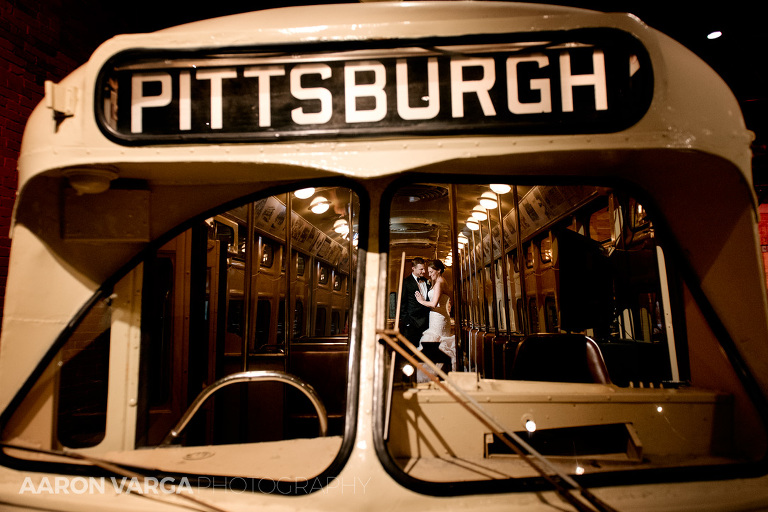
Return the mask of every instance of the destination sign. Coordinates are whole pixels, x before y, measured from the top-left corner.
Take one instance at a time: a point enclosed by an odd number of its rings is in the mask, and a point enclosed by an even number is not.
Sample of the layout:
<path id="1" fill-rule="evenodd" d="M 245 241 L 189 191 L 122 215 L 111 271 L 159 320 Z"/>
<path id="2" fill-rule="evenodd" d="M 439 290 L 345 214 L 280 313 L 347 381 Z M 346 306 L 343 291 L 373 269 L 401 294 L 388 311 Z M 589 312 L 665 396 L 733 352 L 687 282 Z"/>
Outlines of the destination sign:
<path id="1" fill-rule="evenodd" d="M 212 140 L 242 141 L 413 134 L 488 133 L 512 133 L 535 134 L 616 132 L 637 122 L 649 107 L 653 89 L 651 67 L 646 53 L 636 40 L 614 30 L 604 37 L 561 38 L 481 44 L 447 44 L 308 53 L 294 51 L 170 57 L 143 56 L 120 59 L 102 72 L 97 111 L 102 130 L 115 140 L 126 144 L 195 142 Z"/>

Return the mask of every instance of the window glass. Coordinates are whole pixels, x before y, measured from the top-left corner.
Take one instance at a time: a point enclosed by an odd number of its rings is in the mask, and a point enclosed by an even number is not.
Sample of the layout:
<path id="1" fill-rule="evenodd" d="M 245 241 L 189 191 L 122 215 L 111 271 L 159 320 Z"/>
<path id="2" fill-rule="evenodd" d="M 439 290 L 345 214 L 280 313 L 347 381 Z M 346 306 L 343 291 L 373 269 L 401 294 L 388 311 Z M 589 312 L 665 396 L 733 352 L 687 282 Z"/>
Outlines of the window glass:
<path id="1" fill-rule="evenodd" d="M 304 308 L 303 303 L 299 300 L 297 300 L 295 305 L 294 320 L 294 337 L 299 337 L 303 335 L 304 329 L 303 330 L 304 322 Z"/>
<path id="2" fill-rule="evenodd" d="M 469 220 L 491 193 L 490 183 L 460 184 L 429 182 L 402 184 L 390 191 L 387 288 L 383 293 L 392 308 L 399 303 L 395 321 L 387 322 L 439 368 L 470 374 L 455 380 L 492 416 L 569 474 L 600 473 L 698 464 L 701 457 L 714 462 L 722 455 L 736 463 L 741 455 L 730 448 L 738 439 L 717 437 L 736 426 L 730 413 L 698 402 L 703 396 L 715 403 L 732 388 L 714 388 L 710 379 L 691 376 L 684 329 L 675 328 L 683 316 L 679 282 L 672 271 L 660 272 L 660 246 L 647 211 L 632 197 L 632 191 L 574 185 L 514 186 L 515 194 L 496 194 L 496 204 L 479 223 Z M 381 411 L 387 430 L 381 433 L 391 467 L 429 485 L 430 492 L 437 492 L 434 483 L 535 477 L 518 456 L 434 382 L 408 358 L 394 353 L 385 333 L 379 333 L 389 357 L 381 357 L 389 408 Z M 703 433 L 700 419 L 689 416 L 692 406 L 711 421 Z M 430 281 L 429 291 L 420 291 L 417 277 L 422 274 Z M 497 275 L 503 268 L 501 257 L 509 263 L 507 279 Z M 685 430 L 686 447 L 673 450 Z"/>
<path id="3" fill-rule="evenodd" d="M 326 307 L 318 306 L 316 310 L 315 327 L 315 336 L 321 337 L 326 335 L 327 311 Z"/>
<path id="4" fill-rule="evenodd" d="M 57 434 L 59 441 L 66 446 L 74 448 L 82 448 L 94 446 L 101 442 L 105 436 L 109 362 L 111 305 L 108 299 L 98 303 L 81 323 L 57 358 L 60 369 Z"/>
<path id="5" fill-rule="evenodd" d="M 264 242 L 263 247 L 263 252 L 261 262 L 261 266 L 265 268 L 271 268 L 274 262 L 274 248 L 272 244 L 268 242 Z"/>
<path id="6" fill-rule="evenodd" d="M 548 263 L 552 261 L 552 243 L 550 237 L 546 237 L 540 240 L 540 258 L 542 263 Z"/>
<path id="7" fill-rule="evenodd" d="M 589 234 L 591 239 L 602 243 L 610 240 L 611 236 L 611 220 L 608 206 L 605 206 L 591 215 L 589 219 Z"/>
<path id="8" fill-rule="evenodd" d="M 326 266 L 322 265 L 321 264 L 319 268 L 318 279 L 318 283 L 321 285 L 327 285 L 329 280 L 329 270 Z"/>
<path id="9" fill-rule="evenodd" d="M 151 252 L 83 316 L 37 385 L 34 400 L 43 399 L 47 407 L 20 407 L 12 435 L 17 439 L 29 438 L 39 447 L 89 448 L 92 454 L 139 467 L 144 465 L 166 473 L 250 477 L 293 482 L 319 475 L 334 461 L 345 433 L 349 346 L 348 322 L 356 276 L 357 246 L 351 242 L 358 233 L 360 205 L 357 195 L 348 188 L 327 187 L 319 190 L 333 207 L 321 214 L 310 210 L 310 200 L 284 194 L 266 197 L 191 223 L 178 236 Z M 297 262 L 276 273 L 275 258 L 282 258 L 289 235 Z M 299 451 L 291 448 L 298 438 L 311 443 Z M 340 233 L 333 226 L 342 216 L 348 228 Z M 167 445 L 175 445 L 174 457 L 160 457 L 154 452 L 168 454 Z M 312 280 L 303 274 L 313 267 L 319 270 Z M 329 283 L 330 275 L 338 275 L 336 290 Z M 216 457 L 214 466 L 205 463 L 205 457 Z M 198 404 L 195 398 L 212 394 Z"/>

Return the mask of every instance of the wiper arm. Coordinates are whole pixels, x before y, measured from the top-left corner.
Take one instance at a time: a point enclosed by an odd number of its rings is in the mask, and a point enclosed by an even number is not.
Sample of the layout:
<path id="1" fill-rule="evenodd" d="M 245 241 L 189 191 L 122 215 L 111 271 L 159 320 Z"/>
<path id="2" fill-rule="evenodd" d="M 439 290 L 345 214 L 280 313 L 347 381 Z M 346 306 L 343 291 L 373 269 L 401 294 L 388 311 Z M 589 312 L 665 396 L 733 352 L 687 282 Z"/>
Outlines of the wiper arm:
<path id="1" fill-rule="evenodd" d="M 145 484 L 147 476 L 133 471 L 119 464 L 78 452 L 65 449 L 61 450 L 47 449 L 30 447 L 8 443 L 0 442 L 0 448 L 6 448 L 29 452 L 62 457 L 82 461 L 118 476 L 135 479 Z M 193 507 L 188 504 L 176 503 L 172 504 L 198 511 L 202 510 L 218 512 L 229 512 L 224 509 L 218 507 L 184 492 L 176 492 L 177 486 L 164 481 L 158 482 L 168 492 L 155 495 L 144 493 L 134 488 L 130 487 L 124 489 L 121 487 L 119 491 L 128 494 L 134 494 L 140 497 L 170 503 L 161 496 L 174 495 L 192 502 L 202 507 Z"/>
<path id="2" fill-rule="evenodd" d="M 392 348 L 403 356 L 417 369 L 425 374 L 459 404 L 495 433 L 499 438 L 503 442 L 526 462 L 543 478 L 552 485 L 556 492 L 580 512 L 617 512 L 568 475 L 557 468 L 548 460 L 514 432 L 504 427 L 463 390 L 450 382 L 447 375 L 400 333 L 397 328 L 393 330 L 382 330 L 376 331 Z M 569 489 L 562 485 L 561 480 L 580 493 L 589 505 L 581 501 L 572 494 Z M 395 336 L 401 343 L 422 360 L 424 364 L 419 363 L 412 355 L 407 353 L 391 336 Z M 431 371 L 427 371 L 425 364 Z"/>

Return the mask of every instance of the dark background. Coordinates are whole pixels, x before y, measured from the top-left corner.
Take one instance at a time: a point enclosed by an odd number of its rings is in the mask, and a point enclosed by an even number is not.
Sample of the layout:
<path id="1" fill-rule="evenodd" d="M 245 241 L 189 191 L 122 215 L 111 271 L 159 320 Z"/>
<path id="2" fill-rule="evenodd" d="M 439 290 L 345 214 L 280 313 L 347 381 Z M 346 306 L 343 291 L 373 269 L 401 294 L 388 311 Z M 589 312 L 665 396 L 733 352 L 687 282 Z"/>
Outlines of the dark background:
<path id="1" fill-rule="evenodd" d="M 10 244 L 8 236 L 17 183 L 16 167 L 24 124 L 35 105 L 42 99 L 45 80 L 59 81 L 85 61 L 99 44 L 116 34 L 147 32 L 202 19 L 280 6 L 346 2 L 277 0 L 271 1 L 218 0 L 211 2 L 195 2 L 175 0 L 0 0 L 0 318 L 2 317 Z M 766 155 L 768 77 L 766 72 L 768 43 L 768 31 L 765 27 L 768 11 L 768 3 L 763 0 L 734 0 L 722 3 L 682 1 L 563 0 L 537 3 L 558 4 L 610 12 L 630 12 L 648 24 L 674 38 L 704 59 L 723 77 L 738 98 L 748 126 L 757 136 L 753 144 L 753 172 L 756 192 L 760 203 L 768 203 L 768 175 Z M 708 40 L 706 36 L 715 29 L 724 32 L 720 39 Z"/>

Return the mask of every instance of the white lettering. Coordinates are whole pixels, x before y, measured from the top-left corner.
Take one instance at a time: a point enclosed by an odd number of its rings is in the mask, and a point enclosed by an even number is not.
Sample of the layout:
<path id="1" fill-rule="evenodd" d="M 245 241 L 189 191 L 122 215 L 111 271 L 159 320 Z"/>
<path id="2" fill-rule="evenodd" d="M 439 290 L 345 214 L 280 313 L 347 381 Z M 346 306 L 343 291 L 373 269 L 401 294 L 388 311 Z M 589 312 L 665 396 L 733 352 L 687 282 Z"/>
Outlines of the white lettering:
<path id="1" fill-rule="evenodd" d="M 144 481 L 144 494 L 149 494 L 150 489 L 152 490 L 152 494 L 158 494 L 158 489 L 159 481 L 155 478 L 145 478 Z"/>
<path id="2" fill-rule="evenodd" d="M 210 80 L 211 84 L 210 101 L 210 129 L 222 129 L 223 125 L 222 104 L 222 83 L 224 79 L 230 79 L 237 78 L 237 72 L 235 68 L 223 68 L 211 70 L 201 70 L 196 73 L 197 80 Z"/>
<path id="3" fill-rule="evenodd" d="M 308 74 L 318 74 L 324 80 L 330 78 L 332 73 L 331 68 L 325 64 L 303 64 L 295 67 L 291 70 L 290 77 L 290 82 L 291 94 L 296 98 L 300 100 L 319 100 L 320 104 L 320 111 L 313 113 L 306 113 L 303 107 L 297 107 L 291 111 L 291 116 L 294 122 L 301 125 L 316 124 L 324 124 L 331 120 L 332 112 L 332 93 L 327 89 L 319 87 L 315 88 L 303 88 L 301 85 L 301 77 Z"/>
<path id="4" fill-rule="evenodd" d="M 427 75 L 428 91 L 426 99 L 427 105 L 423 107 L 411 107 L 409 104 L 409 87 L 407 61 L 399 58 L 396 62 L 396 80 L 397 102 L 397 110 L 400 117 L 405 120 L 413 120 L 432 119 L 439 113 L 440 105 L 438 63 L 436 58 L 429 58 L 427 64 Z"/>
<path id="5" fill-rule="evenodd" d="M 143 129 L 143 109 L 147 108 L 160 107 L 170 104 L 172 98 L 171 85 L 171 76 L 167 73 L 137 73 L 132 76 L 131 93 L 131 133 L 142 133 Z M 144 83 L 156 82 L 160 84 L 160 93 L 156 95 L 144 96 Z"/>
<path id="6" fill-rule="evenodd" d="M 89 493 L 94 494 L 97 490 L 99 494 L 103 494 L 105 490 L 105 479 L 101 478 L 97 479 L 93 477 L 89 477 L 90 485 Z"/>
<path id="7" fill-rule="evenodd" d="M 88 480 L 83 477 L 75 477 L 70 480 L 68 484 L 74 494 L 83 494 L 87 492 L 89 487 Z"/>
<path id="8" fill-rule="evenodd" d="M 50 481 L 47 477 L 46 477 L 41 480 L 40 485 L 37 490 L 36 493 L 38 494 L 43 492 L 47 492 L 48 494 L 52 494 L 54 493 L 54 489 Z"/>
<path id="9" fill-rule="evenodd" d="M 111 477 L 112 485 L 116 492 L 121 493 L 124 491 L 125 484 L 127 479 L 126 477 L 122 477 L 120 481 L 121 482 L 119 488 L 117 485 L 117 481 L 116 477 Z"/>
<path id="10" fill-rule="evenodd" d="M 182 71 L 179 76 L 179 129 L 183 131 L 186 130 L 191 130 L 191 80 L 189 71 Z"/>
<path id="11" fill-rule="evenodd" d="M 143 491 L 141 483 L 138 477 L 132 477 L 129 482 L 127 488 L 128 492 L 133 492 L 141 495 Z"/>
<path id="12" fill-rule="evenodd" d="M 62 476 L 56 476 L 54 479 L 54 493 L 57 494 L 62 493 L 69 494 L 69 478 Z"/>
<path id="13" fill-rule="evenodd" d="M 267 67 L 256 67 L 246 68 L 244 71 L 244 77 L 257 77 L 259 81 L 258 97 L 259 107 L 259 111 L 258 115 L 260 127 L 267 127 L 271 126 L 271 90 L 270 77 L 275 76 L 282 76 L 286 73 L 282 66 L 271 66 Z"/>
<path id="14" fill-rule="evenodd" d="M 593 67 L 593 74 L 588 74 L 572 75 L 570 55 L 566 52 L 561 53 L 559 60 L 560 64 L 562 108 L 564 112 L 571 112 L 574 110 L 573 101 L 573 88 L 579 86 L 593 86 L 594 90 L 596 110 L 607 110 L 607 85 L 606 80 L 604 55 L 602 50 L 595 50 L 592 57 Z"/>
<path id="15" fill-rule="evenodd" d="M 508 107 L 510 112 L 514 114 L 549 113 L 552 111 L 551 100 L 551 93 L 550 80 L 544 78 L 534 79 L 530 80 L 530 89 L 533 91 L 539 91 L 540 101 L 536 103 L 529 102 L 525 103 L 521 103 L 519 99 L 519 86 L 517 68 L 520 63 L 525 62 L 533 62 L 537 63 L 539 68 L 549 65 L 549 60 L 547 56 L 539 54 L 540 55 L 520 56 L 514 56 L 507 59 L 506 67 L 507 73 Z"/>
<path id="16" fill-rule="evenodd" d="M 175 488 L 175 492 L 172 487 L 171 490 L 177 494 L 184 492 L 191 494 L 193 493 L 193 490 L 188 478 L 189 477 L 182 477 L 179 483 Z M 169 489 L 165 486 L 173 483 L 173 479 L 168 477 L 161 479 L 164 489 Z"/>
<path id="17" fill-rule="evenodd" d="M 464 94 L 476 93 L 485 116 L 495 116 L 496 112 L 489 93 L 495 81 L 494 59 L 490 58 L 467 58 L 451 60 L 450 66 L 451 86 L 452 117 L 457 118 L 464 117 Z M 464 81 L 463 70 L 470 67 L 483 67 L 482 79 Z"/>
<path id="18" fill-rule="evenodd" d="M 362 61 L 346 65 L 344 70 L 345 74 L 345 95 L 346 121 L 350 123 L 375 122 L 385 118 L 387 111 L 387 98 L 384 89 L 386 82 L 386 71 L 384 65 L 376 61 Z M 357 84 L 357 75 L 364 72 L 374 72 L 374 80 L 373 84 Z M 374 98 L 374 109 L 358 110 L 357 98 Z"/>
<path id="19" fill-rule="evenodd" d="M 50 494 L 104 494 L 107 480 L 105 478 L 57 476 L 53 477 L 43 476 L 37 488 L 30 477 L 25 477 L 18 494 L 29 492 L 35 494 L 45 493 Z M 130 478 L 122 477 L 119 481 L 115 476 L 110 479 L 115 492 L 120 493 L 158 494 L 161 492 L 167 494 L 186 492 L 190 494 L 194 493 L 188 478 L 183 476 L 178 485 L 174 486 L 174 480 L 168 476 L 160 480 L 154 477 L 140 478 L 134 477 Z"/>
<path id="20" fill-rule="evenodd" d="M 25 477 L 25 478 L 20 489 L 18 493 L 22 494 L 28 491 L 32 492 L 34 494 L 38 494 L 38 490 L 37 490 L 32 482 L 32 481 L 31 477 Z"/>

